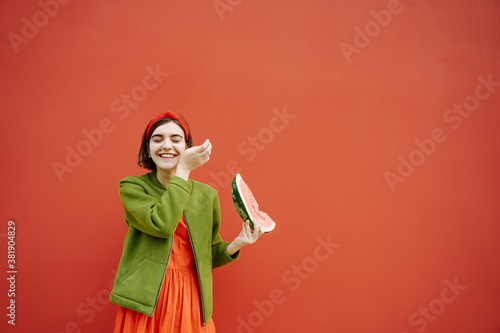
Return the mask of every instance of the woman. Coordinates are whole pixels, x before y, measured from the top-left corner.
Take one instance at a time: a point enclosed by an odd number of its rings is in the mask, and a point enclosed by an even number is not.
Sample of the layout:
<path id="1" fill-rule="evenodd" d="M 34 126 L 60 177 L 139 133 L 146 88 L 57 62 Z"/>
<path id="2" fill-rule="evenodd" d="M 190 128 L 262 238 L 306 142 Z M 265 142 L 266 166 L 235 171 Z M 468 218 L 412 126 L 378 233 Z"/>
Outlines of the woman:
<path id="1" fill-rule="evenodd" d="M 186 120 L 168 110 L 151 120 L 144 133 L 139 154 L 139 165 L 152 171 L 140 176 L 130 176 L 121 180 L 119 186 L 120 197 L 124 206 L 126 222 L 129 228 L 124 242 L 123 251 L 110 299 L 119 306 L 114 332 L 138 333 L 169 332 L 215 332 L 212 316 L 212 268 L 220 267 L 237 259 L 241 247 L 255 242 L 263 233 L 256 224 L 252 232 L 248 221 L 244 222 L 241 233 L 231 242 L 224 242 L 219 234 L 220 222 L 220 207 L 217 192 L 209 186 L 188 178 L 191 172 L 205 164 L 209 159 L 212 147 L 208 139 L 202 145 L 192 147 L 192 135 Z"/>

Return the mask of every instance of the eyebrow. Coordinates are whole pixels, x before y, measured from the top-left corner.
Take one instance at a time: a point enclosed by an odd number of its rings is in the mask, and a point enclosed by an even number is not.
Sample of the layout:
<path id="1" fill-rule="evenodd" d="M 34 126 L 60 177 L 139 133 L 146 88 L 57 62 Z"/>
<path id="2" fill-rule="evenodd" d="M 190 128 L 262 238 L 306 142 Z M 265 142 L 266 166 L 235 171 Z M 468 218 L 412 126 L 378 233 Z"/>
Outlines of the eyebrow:
<path id="1" fill-rule="evenodd" d="M 155 137 L 159 137 L 163 138 L 165 136 L 162 134 L 155 134 L 151 136 L 151 138 Z M 179 134 L 173 134 L 169 136 L 172 137 L 178 137 L 183 138 L 183 136 Z"/>

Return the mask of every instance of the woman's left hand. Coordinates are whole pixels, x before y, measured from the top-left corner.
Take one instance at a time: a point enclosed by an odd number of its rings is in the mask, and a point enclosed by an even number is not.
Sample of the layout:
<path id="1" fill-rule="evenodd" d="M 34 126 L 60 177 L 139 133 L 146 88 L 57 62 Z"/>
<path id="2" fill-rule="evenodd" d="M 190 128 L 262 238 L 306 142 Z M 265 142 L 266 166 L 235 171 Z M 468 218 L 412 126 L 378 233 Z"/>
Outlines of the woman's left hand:
<path id="1" fill-rule="evenodd" d="M 232 255 L 244 246 L 252 244 L 256 242 L 259 237 L 265 233 L 260 227 L 257 223 L 254 223 L 254 231 L 250 227 L 250 223 L 247 219 L 247 221 L 243 222 L 242 230 L 239 235 L 235 238 L 233 242 L 230 243 L 227 249 L 228 255 Z"/>

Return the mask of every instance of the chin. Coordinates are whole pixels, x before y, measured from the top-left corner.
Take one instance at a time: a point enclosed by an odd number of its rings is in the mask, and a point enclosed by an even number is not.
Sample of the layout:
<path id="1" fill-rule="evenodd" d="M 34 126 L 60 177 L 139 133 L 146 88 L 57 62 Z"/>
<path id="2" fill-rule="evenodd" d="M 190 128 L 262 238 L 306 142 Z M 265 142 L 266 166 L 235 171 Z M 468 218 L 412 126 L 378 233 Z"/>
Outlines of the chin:
<path id="1" fill-rule="evenodd" d="M 174 165 L 170 164 L 157 164 L 157 170 L 165 171 L 170 172 L 175 172 L 176 170 L 177 164 Z"/>

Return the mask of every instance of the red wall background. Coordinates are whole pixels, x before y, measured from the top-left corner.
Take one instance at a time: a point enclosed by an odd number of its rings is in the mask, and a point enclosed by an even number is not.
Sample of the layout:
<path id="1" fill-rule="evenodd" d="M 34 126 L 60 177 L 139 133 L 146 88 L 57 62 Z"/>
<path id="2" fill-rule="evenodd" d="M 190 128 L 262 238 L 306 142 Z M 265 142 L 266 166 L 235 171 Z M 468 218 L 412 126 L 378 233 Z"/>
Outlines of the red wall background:
<path id="1" fill-rule="evenodd" d="M 16 297 L 8 297 L 9 285 L 4 277 L 0 281 L 1 332 L 111 332 L 117 307 L 108 301 L 109 287 L 117 266 L 126 229 L 118 193 L 118 181 L 125 176 L 146 172 L 135 165 L 141 135 L 150 118 L 169 108 L 187 117 L 198 145 L 208 138 L 213 142 L 212 160 L 191 176 L 218 189 L 223 213 L 222 236 L 229 241 L 239 233 L 240 221 L 231 199 L 229 182 L 238 170 L 253 190 L 262 208 L 277 221 L 277 228 L 253 246 L 244 249 L 238 262 L 214 271 L 215 321 L 218 332 L 378 332 L 382 333 L 447 332 L 500 332 L 499 195 L 500 5 L 498 0 L 460 1 L 399 0 L 327 1 L 254 1 L 232 0 L 200 1 L 105 1 L 31 0 L 0 3 L 1 115 L 2 172 L 0 242 L 2 275 L 8 277 L 8 220 L 16 223 Z M 11 299 L 16 301 L 16 326 L 8 325 L 7 308 Z"/>

